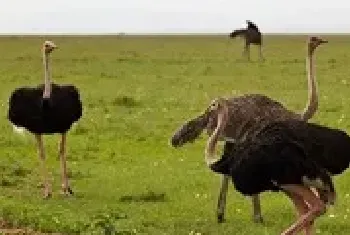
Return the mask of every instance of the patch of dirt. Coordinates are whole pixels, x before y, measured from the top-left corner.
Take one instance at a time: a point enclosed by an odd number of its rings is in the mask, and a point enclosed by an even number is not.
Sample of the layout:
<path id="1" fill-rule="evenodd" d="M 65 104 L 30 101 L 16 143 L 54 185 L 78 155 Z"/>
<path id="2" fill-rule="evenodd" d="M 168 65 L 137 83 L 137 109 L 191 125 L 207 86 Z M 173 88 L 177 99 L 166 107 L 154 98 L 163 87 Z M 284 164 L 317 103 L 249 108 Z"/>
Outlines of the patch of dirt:
<path id="1" fill-rule="evenodd" d="M 0 219 L 0 235 L 50 235 L 62 235 L 58 233 L 42 233 L 29 228 L 11 228 L 11 227 L 8 222 L 7 224 L 4 220 Z"/>

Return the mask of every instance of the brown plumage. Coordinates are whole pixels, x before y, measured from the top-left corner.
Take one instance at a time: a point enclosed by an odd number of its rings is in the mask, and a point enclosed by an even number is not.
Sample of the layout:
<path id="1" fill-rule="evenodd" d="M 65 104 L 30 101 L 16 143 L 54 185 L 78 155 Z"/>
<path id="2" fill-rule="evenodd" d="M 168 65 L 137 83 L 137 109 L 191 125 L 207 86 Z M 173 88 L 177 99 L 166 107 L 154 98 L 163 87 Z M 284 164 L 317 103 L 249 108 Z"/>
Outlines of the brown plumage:
<path id="1" fill-rule="evenodd" d="M 229 122 L 218 137 L 222 140 L 226 139 L 237 140 L 241 140 L 248 133 L 254 133 L 254 131 L 258 131 L 271 121 L 279 121 L 294 119 L 307 121 L 315 114 L 318 104 L 318 99 L 313 59 L 315 50 L 317 46 L 326 41 L 316 37 L 311 37 L 308 42 L 307 61 L 309 98 L 306 107 L 302 113 L 296 113 L 287 109 L 281 103 L 263 95 L 257 94 L 252 94 L 244 95 L 227 99 L 229 108 L 228 112 Z M 171 142 L 174 147 L 179 147 L 188 142 L 193 142 L 201 133 L 205 128 L 210 136 L 217 125 L 217 115 L 216 111 L 212 109 L 210 105 L 202 114 L 186 123 L 178 129 L 172 137 Z M 228 178 L 224 176 L 222 182 L 218 203 L 217 215 L 219 223 L 223 221 L 224 217 L 225 204 L 228 185 Z M 253 196 L 254 212 L 254 221 L 262 221 L 260 207 L 259 196 Z M 211 104 L 215 104 L 215 99 Z"/>
<path id="2" fill-rule="evenodd" d="M 206 161 L 210 169 L 218 173 L 223 174 L 231 178 L 236 190 L 245 195 L 255 195 L 265 191 L 283 191 L 294 203 L 299 215 L 294 224 L 281 233 L 285 235 L 297 234 L 300 230 L 305 230 L 306 235 L 312 235 L 314 220 L 326 211 L 326 204 L 333 204 L 336 197 L 334 186 L 330 174 L 338 174 L 349 168 L 350 158 L 349 154 L 350 146 L 350 137 L 344 131 L 306 122 L 299 120 L 292 120 L 271 122 L 260 130 L 248 135 L 244 140 L 234 143 L 226 142 L 221 159 L 216 159 L 214 150 L 220 134 L 228 121 L 228 101 L 224 99 L 219 99 L 211 105 L 211 109 L 217 111 L 218 123 L 206 146 Z"/>

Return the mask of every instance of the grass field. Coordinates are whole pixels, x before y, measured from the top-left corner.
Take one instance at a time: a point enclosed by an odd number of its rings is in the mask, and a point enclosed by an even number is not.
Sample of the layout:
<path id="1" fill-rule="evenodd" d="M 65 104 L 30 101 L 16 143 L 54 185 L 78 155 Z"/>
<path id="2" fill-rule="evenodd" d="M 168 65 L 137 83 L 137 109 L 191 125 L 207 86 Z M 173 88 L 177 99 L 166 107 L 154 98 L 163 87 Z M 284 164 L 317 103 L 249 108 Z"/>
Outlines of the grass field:
<path id="1" fill-rule="evenodd" d="M 223 36 L 209 37 L 146 37 L 0 37 L 0 101 L 1 105 L 0 128 L 0 217 L 15 227 L 29 227 L 38 231 L 68 234 L 199 234 L 278 234 L 293 221 L 295 213 L 289 200 L 281 193 L 266 193 L 261 197 L 265 222 L 262 226 L 251 222 L 251 201 L 229 188 L 226 224 L 217 224 L 215 213 L 220 177 L 209 171 L 205 165 L 203 153 L 205 136 L 199 141 L 179 149 L 174 149 L 167 144 L 174 130 L 185 121 L 198 114 L 217 96 L 231 96 L 246 93 L 262 93 L 282 102 L 292 110 L 303 110 L 307 98 L 305 64 L 306 36 L 265 36 L 265 60 L 262 64 L 258 61 L 257 50 L 252 48 L 252 63 L 241 60 L 242 40 L 233 41 Z M 68 164 L 72 186 L 76 193 L 73 197 L 65 198 L 60 195 L 60 173 L 58 157 L 58 136 L 45 136 L 48 163 L 54 194 L 52 199 L 46 201 L 41 198 L 39 162 L 33 136 L 28 133 L 22 136 L 15 133 L 6 118 L 8 97 L 16 87 L 41 83 L 43 74 L 40 46 L 45 39 L 52 39 L 60 48 L 53 53 L 53 77 L 56 83 L 74 83 L 80 90 L 84 110 L 82 119 L 73 127 L 68 136 Z M 323 36 L 330 42 L 317 49 L 317 78 L 319 82 L 320 102 L 319 111 L 313 121 L 339 128 L 350 130 L 349 86 L 350 82 L 349 71 L 350 55 L 349 36 Z M 338 196 L 336 205 L 316 222 L 317 234 L 350 234 L 350 172 L 335 178 Z"/>

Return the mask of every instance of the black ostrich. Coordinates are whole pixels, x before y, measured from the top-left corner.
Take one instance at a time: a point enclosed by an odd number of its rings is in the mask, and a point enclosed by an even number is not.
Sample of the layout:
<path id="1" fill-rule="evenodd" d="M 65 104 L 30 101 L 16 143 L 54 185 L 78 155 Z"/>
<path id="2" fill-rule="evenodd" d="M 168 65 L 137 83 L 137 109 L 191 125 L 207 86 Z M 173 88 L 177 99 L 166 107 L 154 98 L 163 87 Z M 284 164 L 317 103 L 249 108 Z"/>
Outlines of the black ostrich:
<path id="1" fill-rule="evenodd" d="M 222 99 L 212 104 L 212 109 L 218 110 L 218 124 L 207 145 L 206 152 L 206 162 L 214 172 L 230 176 L 236 189 L 244 195 L 254 195 L 269 190 L 275 191 L 281 190 L 289 196 L 295 205 L 299 213 L 299 217 L 296 223 L 281 234 L 293 234 L 305 228 L 306 234 L 311 234 L 312 226 L 314 219 L 323 213 L 327 203 L 333 204 L 335 199 L 335 192 L 330 176 L 340 174 L 349 167 L 350 159 L 350 136 L 343 131 L 297 120 L 278 121 L 270 123 L 252 135 L 248 135 L 245 140 L 234 143 L 226 142 L 222 158 L 218 161 L 213 158 L 216 143 L 228 120 L 228 105 L 226 100 Z"/>
<path id="2" fill-rule="evenodd" d="M 247 28 L 239 29 L 235 30 L 229 34 L 229 37 L 232 38 L 238 37 L 240 36 L 244 38 L 245 42 L 244 50 L 243 52 L 243 56 L 246 56 L 249 61 L 250 59 L 250 46 L 251 44 L 256 45 L 258 45 L 259 49 L 259 54 L 260 60 L 264 60 L 264 59 L 262 51 L 262 35 L 259 29 L 256 24 L 255 25 L 252 21 L 246 20 L 247 26 Z"/>
<path id="3" fill-rule="evenodd" d="M 57 47 L 52 41 L 45 41 L 42 48 L 44 69 L 45 73 L 44 79 L 44 83 L 36 87 L 25 87 L 17 88 L 12 94 L 9 100 L 8 120 L 16 126 L 23 127 L 35 135 L 38 146 L 39 156 L 41 163 L 44 185 L 44 198 L 51 197 L 51 187 L 48 181 L 48 173 L 45 164 L 45 155 L 42 137 L 43 134 L 53 134 L 58 133 L 62 135 L 59 152 L 61 164 L 62 178 L 62 190 L 65 195 L 74 194 L 68 183 L 66 163 L 66 134 L 74 122 L 78 121 L 82 115 L 82 105 L 78 89 L 72 85 L 59 85 L 51 83 L 51 77 L 49 63 L 49 56 Z"/>
<path id="4" fill-rule="evenodd" d="M 333 204 L 335 199 L 335 190 L 330 176 L 327 171 L 307 156 L 307 154 L 298 144 L 290 141 L 280 140 L 260 139 L 254 141 L 248 140 L 243 143 L 238 144 L 225 142 L 224 153 L 221 160 L 211 165 L 211 169 L 216 172 L 221 174 L 225 174 L 231 177 L 236 190 L 245 195 L 250 196 L 267 191 L 282 191 L 291 199 L 295 206 L 299 215 L 297 221 L 281 234 L 295 234 L 300 230 L 305 229 L 306 235 L 311 235 L 313 221 L 326 211 L 326 204 Z M 263 136 L 269 138 L 268 136 Z"/>

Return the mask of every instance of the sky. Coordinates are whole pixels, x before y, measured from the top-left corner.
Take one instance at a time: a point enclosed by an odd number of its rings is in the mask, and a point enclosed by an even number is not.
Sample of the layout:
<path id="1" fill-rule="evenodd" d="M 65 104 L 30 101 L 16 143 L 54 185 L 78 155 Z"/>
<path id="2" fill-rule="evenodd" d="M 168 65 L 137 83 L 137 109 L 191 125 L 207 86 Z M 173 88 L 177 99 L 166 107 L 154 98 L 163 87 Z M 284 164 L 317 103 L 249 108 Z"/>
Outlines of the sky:
<path id="1" fill-rule="evenodd" d="M 350 33 L 350 0 L 293 0 L 289 1 L 277 0 L 246 0 L 242 1 L 232 0 L 92 0 L 0 0 L 0 34 L 90 34 L 123 33 L 142 34 L 157 33 L 161 34 L 168 33 L 226 33 L 236 28 L 245 27 L 245 20 L 251 20 L 257 24 L 264 33 Z"/>

